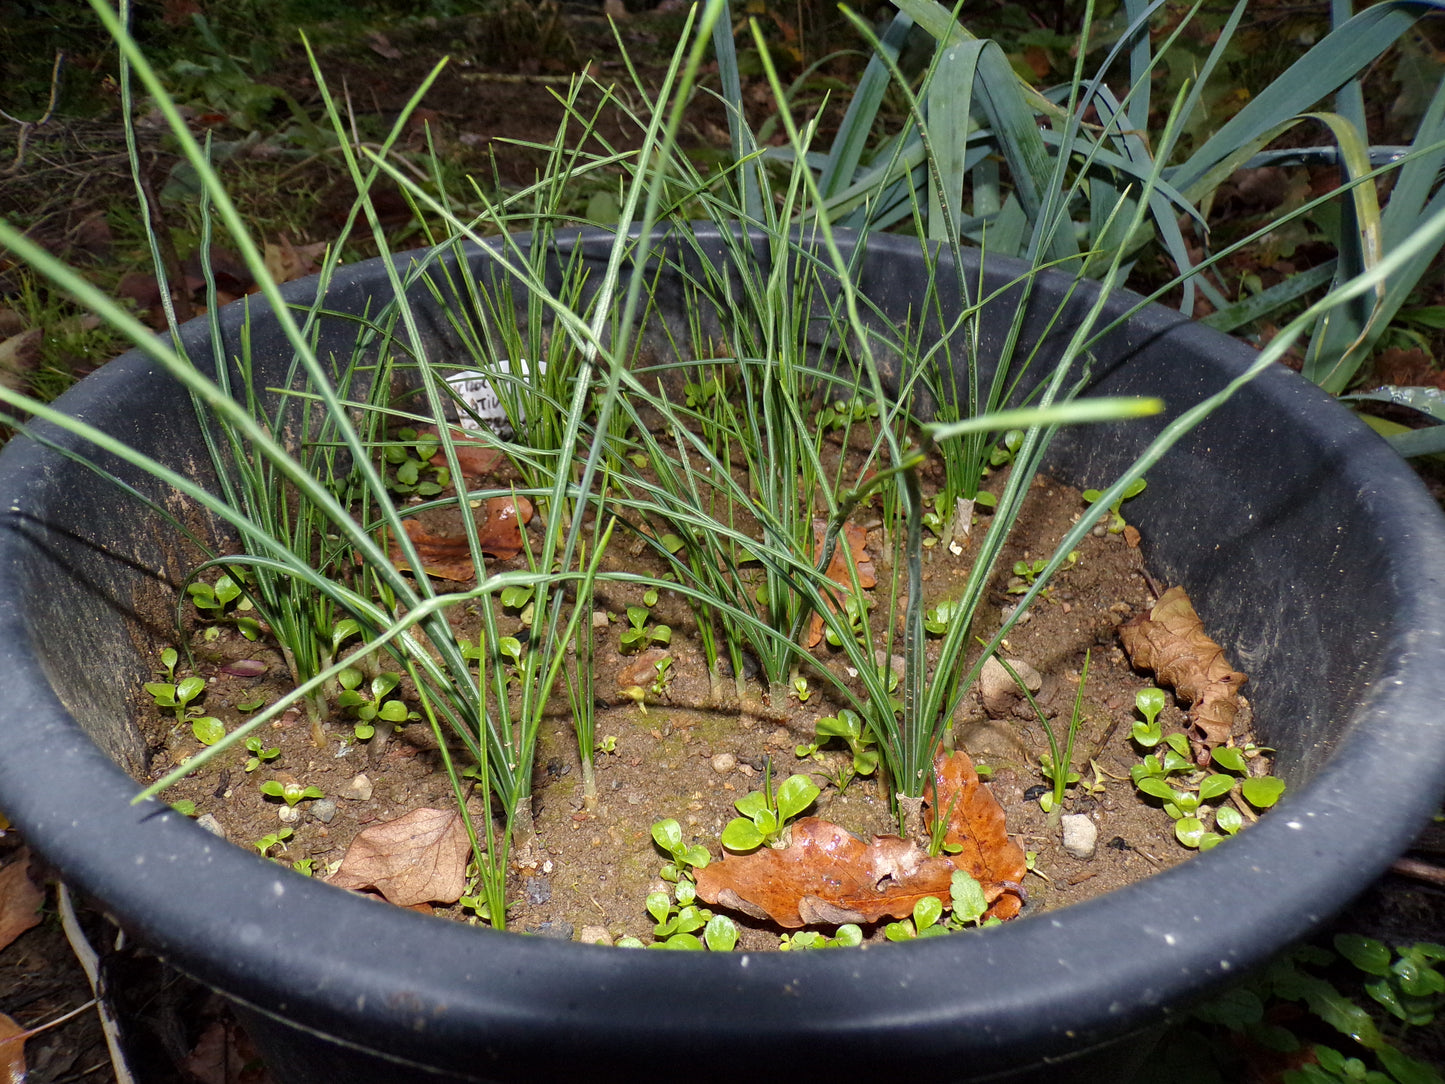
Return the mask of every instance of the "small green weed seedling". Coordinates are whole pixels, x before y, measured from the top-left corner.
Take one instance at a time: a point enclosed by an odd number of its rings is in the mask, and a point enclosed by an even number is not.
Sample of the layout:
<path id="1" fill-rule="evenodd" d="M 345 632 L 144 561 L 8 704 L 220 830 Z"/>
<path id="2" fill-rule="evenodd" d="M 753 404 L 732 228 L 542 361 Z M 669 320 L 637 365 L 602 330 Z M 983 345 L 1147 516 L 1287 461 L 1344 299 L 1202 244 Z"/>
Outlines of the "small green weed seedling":
<path id="1" fill-rule="evenodd" d="M 665 646 L 671 642 L 672 630 L 666 624 L 650 624 L 651 610 L 646 606 L 628 606 L 626 612 L 629 628 L 623 631 L 619 639 L 619 650 L 624 654 L 636 654 L 651 645 Z"/>
<path id="2" fill-rule="evenodd" d="M 245 746 L 250 755 L 245 764 L 244 769 L 248 774 L 281 755 L 279 747 L 265 748 L 261 738 L 254 736 L 246 739 Z"/>
<path id="3" fill-rule="evenodd" d="M 202 619 L 213 622 L 230 622 L 247 640 L 256 641 L 261 633 L 261 624 L 251 613 L 255 609 L 252 601 L 244 595 L 242 586 L 230 575 L 222 573 L 213 584 L 198 580 L 187 585 L 186 590 Z M 208 639 L 213 638 L 213 625 L 207 632 Z"/>
<path id="4" fill-rule="evenodd" d="M 731 951 L 739 937 L 736 925 L 727 916 L 717 915 L 696 905 L 695 887 L 690 880 L 680 880 L 676 887 L 676 899 L 661 891 L 649 893 L 645 907 L 656 923 L 653 933 L 658 940 L 648 947 L 661 949 Z"/>
<path id="5" fill-rule="evenodd" d="M 292 837 L 294 831 L 289 827 L 282 827 L 275 832 L 263 836 L 254 842 L 262 856 L 269 858 L 273 857 L 269 852 L 279 845 L 284 852 L 286 841 Z"/>
<path id="6" fill-rule="evenodd" d="M 1006 588 L 1008 594 L 1027 594 L 1037 578 L 1047 566 L 1047 560 L 1037 559 L 1032 561 L 1017 561 L 1012 568 L 1012 576 Z M 1073 550 L 1068 555 L 1060 571 L 1073 567 L 1079 559 L 1078 550 Z M 1040 598 L 1051 599 L 1052 587 L 1040 591 Z"/>
<path id="7" fill-rule="evenodd" d="M 1150 687 L 1136 693 L 1136 709 L 1144 716 L 1144 720 L 1136 720 L 1132 726 L 1131 737 L 1138 745 L 1147 749 L 1154 749 L 1163 738 L 1162 729 L 1158 717 L 1167 703 L 1164 692 L 1158 688 Z"/>
<path id="8" fill-rule="evenodd" d="M 845 430 L 879 416 L 879 407 L 877 403 L 859 394 L 847 399 L 840 399 L 819 409 L 817 416 L 818 432 L 826 432 L 830 429 Z"/>
<path id="9" fill-rule="evenodd" d="M 180 657 L 174 649 L 168 648 L 161 652 L 162 665 L 168 680 L 163 682 L 146 682 L 143 687 L 159 709 L 173 712 L 178 726 L 190 721 L 193 736 L 204 746 L 214 745 L 226 736 L 225 726 L 219 718 L 201 715 L 197 702 L 206 691 L 206 680 L 193 674 L 176 680 L 175 669 Z"/>
<path id="10" fill-rule="evenodd" d="M 365 676 L 359 669 L 348 667 L 339 673 L 337 679 L 343 690 L 337 697 L 337 706 L 351 712 L 357 720 L 353 731 L 358 740 L 367 741 L 375 735 L 374 722 L 378 719 L 398 725 L 421 718 L 418 713 L 409 711 L 400 699 L 388 699 L 401 680 L 396 673 L 384 672 L 372 679 L 365 693 L 361 688 Z"/>
<path id="11" fill-rule="evenodd" d="M 879 763 L 879 754 L 874 745 L 873 737 L 860 716 L 849 709 L 842 709 L 837 716 L 822 717 L 816 722 L 814 742 L 796 746 L 795 753 L 800 758 L 810 758 L 821 764 L 825 761 L 818 749 L 831 740 L 838 739 L 846 743 L 852 756 L 851 762 L 843 766 L 832 780 L 839 791 L 843 792 L 855 776 L 869 776 L 875 772 Z"/>
<path id="12" fill-rule="evenodd" d="M 1445 1002 L 1445 977 L 1437 968 L 1445 956 L 1445 946 L 1426 942 L 1392 948 L 1377 940 L 1352 934 L 1336 934 L 1332 950 L 1316 943 L 1306 944 L 1275 960 L 1260 974 L 1194 1008 L 1183 1024 L 1168 1033 L 1140 1078 L 1140 1084 L 1169 1084 L 1181 1080 L 1245 1080 L 1264 1054 L 1277 1064 L 1299 1065 L 1279 1078 L 1288 1084 L 1442 1084 L 1439 1071 L 1396 1046 L 1408 1029 L 1431 1023 Z M 1382 1028 L 1354 994 L 1360 988 L 1397 1021 L 1394 1027 Z M 1353 978 L 1341 965 L 1341 956 L 1361 972 Z M 1331 1028 L 1339 1037 L 1330 1042 Z"/>
<path id="13" fill-rule="evenodd" d="M 1445 946 L 1427 941 L 1397 948 L 1394 952 L 1380 941 L 1354 934 L 1337 934 L 1333 943 L 1338 952 L 1373 980 L 1365 983 L 1365 991 L 1372 999 L 1406 1027 L 1418 1027 L 1431 1024 L 1445 1005 L 1445 973 L 1440 966 L 1445 960 Z"/>
<path id="14" fill-rule="evenodd" d="M 1121 534 L 1127 525 L 1120 508 L 1124 502 L 1142 493 L 1147 485 L 1146 480 L 1141 477 L 1126 487 L 1118 498 L 1108 508 L 1111 519 L 1106 530 L 1111 534 Z M 1082 498 L 1087 502 L 1095 502 L 1102 494 L 1101 490 L 1089 489 L 1082 492 Z"/>
<path id="15" fill-rule="evenodd" d="M 799 951 L 832 948 L 856 947 L 862 944 L 863 935 L 860 927 L 851 922 L 838 927 L 832 937 L 815 930 L 801 930 L 791 934 L 780 934 L 779 951 Z"/>
<path id="16" fill-rule="evenodd" d="M 651 835 L 657 845 L 672 860 L 663 866 L 660 875 L 663 880 L 674 883 L 690 877 L 693 869 L 705 868 L 711 862 L 708 849 L 700 844 L 689 845 L 685 843 L 679 822 L 671 817 L 654 823 L 651 828 Z"/>
<path id="17" fill-rule="evenodd" d="M 1246 819 L 1240 808 L 1262 810 L 1274 806 L 1285 790 L 1285 781 L 1271 775 L 1250 775 L 1249 754 L 1257 756 L 1264 750 L 1220 747 L 1213 751 L 1212 761 L 1222 772 L 1201 772 L 1194 763 L 1187 737 L 1176 732 L 1154 742 L 1164 748 L 1148 755 L 1130 769 L 1130 776 L 1137 790 L 1160 801 L 1165 812 L 1175 820 L 1175 834 L 1180 843 L 1193 849 L 1208 850 L 1240 830 Z M 1151 738 L 1156 719 L 1146 713 L 1144 739 Z M 1212 811 L 1216 828 L 1210 831 L 1202 817 Z M 1140 723 L 1135 723 L 1135 740 L 1147 745 L 1139 736 Z M 1154 690 L 1146 690 L 1136 696 L 1136 707 L 1145 694 Z M 1234 805 L 1222 804 L 1226 799 L 1235 800 L 1237 790 L 1238 799 Z M 1152 710 L 1153 697 L 1145 699 Z"/>
<path id="18" fill-rule="evenodd" d="M 655 696 L 662 696 L 665 692 L 672 679 L 671 668 L 673 661 L 671 655 L 664 655 L 653 664 L 655 676 L 648 690 Z"/>
<path id="19" fill-rule="evenodd" d="M 958 618 L 962 617 L 962 608 L 957 600 L 943 600 L 925 612 L 923 624 L 926 631 L 930 634 L 944 637 Z"/>
<path id="20" fill-rule="evenodd" d="M 430 461 L 440 448 L 440 442 L 434 434 L 421 435 L 410 427 L 397 430 L 395 440 L 383 445 L 382 458 L 389 468 L 385 481 L 388 489 L 401 496 L 433 497 L 438 495 L 450 484 L 450 472 L 446 466 L 432 466 Z"/>
<path id="21" fill-rule="evenodd" d="M 180 799 L 170 804 L 172 809 L 181 814 L 188 817 L 196 817 L 198 813 L 197 808 L 193 800 L 185 799 Z"/>
<path id="22" fill-rule="evenodd" d="M 303 785 L 298 782 L 284 782 L 274 779 L 263 782 L 260 786 L 260 791 L 269 797 L 283 799 L 289 808 L 296 806 L 300 801 L 324 798 L 324 792 L 314 785 Z"/>
<path id="23" fill-rule="evenodd" d="M 167 648 L 162 654 L 162 661 L 169 679 L 164 682 L 146 682 L 143 689 L 152 697 L 157 708 L 173 712 L 178 723 L 185 722 L 188 707 L 205 692 L 207 682 L 202 678 L 193 674 L 176 681 L 174 670 L 176 663 L 176 651 Z"/>
<path id="24" fill-rule="evenodd" d="M 1034 712 L 1047 738 L 1050 751 L 1040 756 L 1040 771 L 1052 789 L 1040 797 L 1039 805 L 1049 816 L 1049 826 L 1056 826 L 1062 814 L 1067 788 L 1080 782 L 1081 775 L 1072 769 L 1072 759 L 1076 738 L 1083 721 L 1083 697 L 1087 682 L 1092 652 L 1086 652 L 1079 678 L 1078 687 L 1064 743 L 1061 748 L 1052 724 L 1036 703 L 1026 683 L 1007 661 L 1000 656 L 995 656 L 1014 682 Z"/>
<path id="25" fill-rule="evenodd" d="M 950 883 L 951 910 L 946 911 L 938 897 L 928 896 L 918 900 L 911 918 L 888 924 L 884 929 L 885 937 L 891 941 L 905 941 L 945 935 L 970 928 L 999 924 L 997 919 L 983 920 L 988 903 L 980 883 L 965 870 L 954 870 Z"/>
<path id="26" fill-rule="evenodd" d="M 721 834 L 721 844 L 730 851 L 747 852 L 778 841 L 788 822 L 803 812 L 822 792 L 806 775 L 795 774 L 788 777 L 773 794 L 769 767 L 762 792 L 751 792 L 733 803 L 743 816 L 730 821 Z"/>

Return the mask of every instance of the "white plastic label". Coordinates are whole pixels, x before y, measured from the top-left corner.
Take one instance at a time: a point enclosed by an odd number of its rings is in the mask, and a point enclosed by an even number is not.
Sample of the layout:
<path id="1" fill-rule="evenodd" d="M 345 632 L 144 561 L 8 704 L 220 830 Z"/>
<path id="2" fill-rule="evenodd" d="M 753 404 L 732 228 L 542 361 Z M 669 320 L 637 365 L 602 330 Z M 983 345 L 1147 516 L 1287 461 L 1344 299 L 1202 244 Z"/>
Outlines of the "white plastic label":
<path id="1" fill-rule="evenodd" d="M 447 377 L 447 382 L 466 409 L 459 411 L 461 427 L 475 429 L 484 424 L 504 440 L 512 440 L 514 433 L 506 412 L 488 375 L 478 371 L 468 370 L 457 372 Z M 498 359 L 497 369 L 504 374 L 512 371 L 509 359 Z M 525 379 L 529 371 L 528 362 L 524 359 L 518 362 L 519 375 Z"/>

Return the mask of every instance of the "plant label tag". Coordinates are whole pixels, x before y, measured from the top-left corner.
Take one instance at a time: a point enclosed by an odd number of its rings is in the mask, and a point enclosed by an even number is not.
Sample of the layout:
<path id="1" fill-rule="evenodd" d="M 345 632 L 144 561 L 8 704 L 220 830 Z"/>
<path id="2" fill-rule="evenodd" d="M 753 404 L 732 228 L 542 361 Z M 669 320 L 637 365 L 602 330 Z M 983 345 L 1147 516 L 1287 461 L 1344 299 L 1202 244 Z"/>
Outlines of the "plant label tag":
<path id="1" fill-rule="evenodd" d="M 515 434 L 504 407 L 488 374 L 473 370 L 463 370 L 450 375 L 445 379 L 465 409 L 458 411 L 461 427 L 468 429 L 488 428 L 503 440 L 512 440 Z M 507 359 L 498 359 L 497 372 L 510 373 L 512 363 Z M 530 366 L 523 358 L 518 364 L 519 375 L 524 378 L 528 375 Z"/>

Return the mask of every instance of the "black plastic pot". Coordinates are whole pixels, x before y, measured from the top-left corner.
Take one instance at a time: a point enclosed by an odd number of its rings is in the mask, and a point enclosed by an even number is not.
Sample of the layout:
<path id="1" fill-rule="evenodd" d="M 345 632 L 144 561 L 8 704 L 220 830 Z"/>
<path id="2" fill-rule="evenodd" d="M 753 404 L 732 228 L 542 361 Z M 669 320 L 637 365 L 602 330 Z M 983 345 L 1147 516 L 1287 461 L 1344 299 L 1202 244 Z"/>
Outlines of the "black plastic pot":
<path id="1" fill-rule="evenodd" d="M 1291 792 L 1277 810 L 1234 840 L 1171 871 L 1087 904 L 972 935 L 864 950 L 759 955 L 621 951 L 466 928 L 352 897 L 221 842 L 157 802 L 131 806 L 143 750 L 124 708 L 150 667 L 143 630 L 166 623 L 167 590 L 184 572 L 180 548 L 162 522 L 81 465 L 29 440 L 14 440 L 0 458 L 0 663 L 7 705 L 0 715 L 0 805 L 51 863 L 169 963 L 233 998 L 282 1082 L 638 1080 L 676 1072 L 700 1082 L 760 1074 L 768 1079 L 1124 1080 L 1149 1049 L 1145 1037 L 1169 1016 L 1309 932 L 1369 885 L 1436 807 L 1445 781 L 1445 521 L 1422 488 L 1382 442 L 1316 389 L 1282 369 L 1262 375 L 1150 472 L 1147 492 L 1128 506 L 1158 576 L 1186 585 L 1210 629 L 1248 674 L 1260 737 L 1275 747 Z M 1144 310 L 1097 347 L 1098 392 L 1161 394 L 1177 412 L 1250 363 L 1253 351 L 1157 307 Z M 107 366 L 64 397 L 66 409 L 202 477 L 206 458 L 185 397 L 134 353 Z M 1074 431 L 1058 441 L 1053 471 L 1068 481 L 1099 486 L 1137 453 L 1162 421 Z M 869 240 L 860 289 L 898 317 L 923 294 L 917 245 L 879 236 Z M 386 283 L 375 263 L 351 267 L 331 289 L 329 309 L 358 312 Z M 254 355 L 279 373 L 290 357 L 264 318 L 253 320 Z M 1035 289 L 1037 312 L 1051 312 L 1068 282 L 1044 277 Z M 321 336 L 345 356 L 355 328 L 335 321 Z M 1000 285 L 1018 268 L 990 259 L 987 280 Z M 607 237 L 583 236 L 589 259 L 605 258 Z M 187 342 L 203 353 L 208 333 L 194 325 Z M 298 282 L 287 293 L 302 301 L 315 284 Z"/>

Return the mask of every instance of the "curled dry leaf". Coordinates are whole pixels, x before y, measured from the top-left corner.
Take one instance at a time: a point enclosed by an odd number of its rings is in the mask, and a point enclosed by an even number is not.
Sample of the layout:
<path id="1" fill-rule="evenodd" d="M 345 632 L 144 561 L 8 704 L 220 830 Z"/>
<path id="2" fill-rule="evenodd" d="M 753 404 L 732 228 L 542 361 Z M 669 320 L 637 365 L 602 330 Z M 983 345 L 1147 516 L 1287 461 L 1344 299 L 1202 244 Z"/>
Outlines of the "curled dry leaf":
<path id="1" fill-rule="evenodd" d="M 459 467 L 464 478 L 475 481 L 491 476 L 503 459 L 503 454 L 499 449 L 476 443 L 475 432 L 454 425 L 451 430 L 455 441 L 454 445 Z M 447 467 L 445 451 L 438 449 L 429 462 L 435 467 Z M 434 426 L 419 426 L 417 432 L 437 434 L 439 430 Z"/>
<path id="2" fill-rule="evenodd" d="M 846 521 L 840 539 L 835 548 L 826 573 L 827 578 L 841 585 L 846 592 L 851 592 L 853 585 L 850 562 L 857 567 L 859 587 L 870 588 L 876 585 L 875 567 L 866 549 L 866 530 Z M 810 648 L 817 646 L 823 638 L 823 616 L 815 613 L 810 624 L 806 646 Z M 816 543 L 815 560 L 822 560 L 827 523 L 815 519 L 814 526 Z"/>
<path id="3" fill-rule="evenodd" d="M 0 949 L 5 948 L 22 933 L 38 924 L 41 920 L 39 909 L 44 897 L 43 891 L 35 886 L 28 877 L 29 850 L 22 847 L 16 860 L 0 870 Z"/>
<path id="4" fill-rule="evenodd" d="M 838 826 L 813 816 L 793 823 L 790 846 L 782 850 L 765 847 L 749 855 L 725 858 L 697 871 L 697 893 L 704 901 L 735 909 L 757 918 L 770 918 L 786 929 L 806 925 L 874 922 L 884 917 L 905 918 L 924 895 L 948 898 L 953 865 L 946 857 L 930 857 L 914 843 L 897 837 L 877 837 L 867 844 Z"/>
<path id="5" fill-rule="evenodd" d="M 475 567 L 471 559 L 469 544 L 464 534 L 448 535 L 434 533 L 417 519 L 404 519 L 402 523 L 417 550 L 426 575 L 465 583 L 475 577 Z M 510 560 L 523 549 L 522 527 L 533 517 L 533 506 L 526 497 L 498 496 L 487 499 L 484 504 L 486 519 L 478 528 L 478 544 L 482 553 L 499 560 Z M 415 571 L 405 560 L 398 546 L 393 545 L 390 550 L 391 559 L 398 569 Z"/>
<path id="6" fill-rule="evenodd" d="M 963 846 L 960 854 L 931 856 L 915 842 L 897 837 L 876 837 L 868 844 L 834 824 L 812 816 L 793 823 L 789 846 L 783 849 L 763 848 L 746 856 L 728 856 L 697 871 L 697 893 L 705 902 L 735 909 L 756 918 L 770 919 L 786 929 L 815 924 L 867 923 L 909 916 L 920 899 L 930 895 L 950 904 L 953 870 L 964 869 L 980 881 L 992 906 L 987 914 L 1009 919 L 1019 912 L 1018 884 L 1025 872 L 1025 855 L 1007 836 L 1003 810 L 980 781 L 965 753 L 941 754 L 937 762 L 941 808 L 950 815 L 946 841 Z"/>
<path id="7" fill-rule="evenodd" d="M 1163 593 L 1148 614 L 1137 615 L 1119 628 L 1122 644 L 1135 668 L 1153 670 L 1159 682 L 1172 686 L 1180 698 L 1190 703 L 1191 738 L 1198 763 L 1207 765 L 1212 749 L 1229 741 L 1239 706 L 1239 688 L 1248 680 L 1247 675 L 1233 670 L 1225 657 L 1223 648 L 1208 636 L 1183 587 L 1174 586 Z"/>
<path id="8" fill-rule="evenodd" d="M 249 1038 L 243 1030 L 231 1020 L 213 1020 L 201 1034 L 191 1052 L 181 1063 L 180 1067 L 195 1084 L 274 1084 L 274 1079 L 262 1063 Z"/>
<path id="9" fill-rule="evenodd" d="M 941 749 L 935 760 L 936 795 L 932 786 L 927 792 L 933 815 L 948 817 L 948 828 L 944 838 L 945 844 L 963 848 L 951 857 L 953 864 L 973 876 L 984 888 L 991 905 L 986 916 L 1006 919 L 1015 917 L 1023 907 L 1020 887 L 1026 872 L 1026 854 L 1008 835 L 1005 812 L 990 791 L 983 785 L 967 754 L 960 751 L 951 755 Z"/>
<path id="10" fill-rule="evenodd" d="M 31 1032 L 23 1028 L 7 1015 L 0 1013 L 0 1084 L 24 1084 L 27 1072 L 23 1046 Z"/>
<path id="11" fill-rule="evenodd" d="M 423 807 L 394 820 L 367 827 L 356 836 L 330 883 L 343 888 L 376 890 L 390 902 L 403 908 L 430 902 L 455 903 L 466 888 L 466 868 L 470 855 L 470 843 L 460 813 Z"/>

